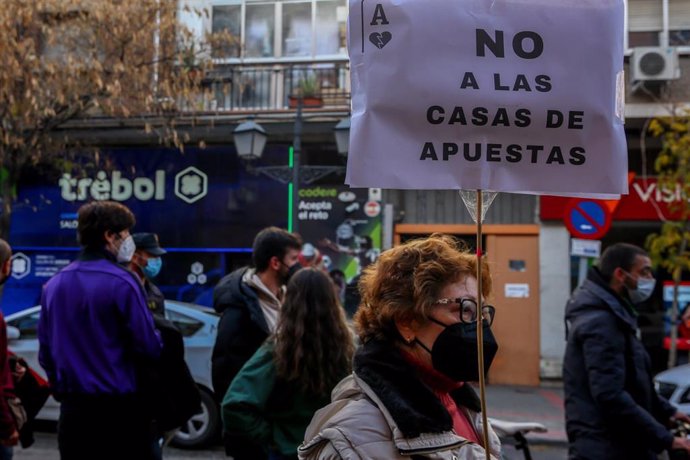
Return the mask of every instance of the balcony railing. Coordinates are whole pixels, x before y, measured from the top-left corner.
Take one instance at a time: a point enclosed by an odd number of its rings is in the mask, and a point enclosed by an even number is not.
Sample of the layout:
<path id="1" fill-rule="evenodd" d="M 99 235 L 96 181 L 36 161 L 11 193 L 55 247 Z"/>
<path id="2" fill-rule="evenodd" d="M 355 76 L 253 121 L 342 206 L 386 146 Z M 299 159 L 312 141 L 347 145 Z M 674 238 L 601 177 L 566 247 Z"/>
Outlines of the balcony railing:
<path id="1" fill-rule="evenodd" d="M 306 86 L 316 86 L 315 95 L 320 102 L 317 106 L 327 109 L 348 109 L 350 104 L 350 86 L 349 61 L 334 61 L 332 62 L 304 63 L 238 64 L 217 66 L 209 74 L 204 76 L 205 95 L 199 103 L 204 106 L 195 108 L 204 110 L 224 112 L 253 110 L 258 111 L 286 110 L 294 107 L 294 97 L 302 93 L 306 101 L 308 95 L 303 92 Z"/>

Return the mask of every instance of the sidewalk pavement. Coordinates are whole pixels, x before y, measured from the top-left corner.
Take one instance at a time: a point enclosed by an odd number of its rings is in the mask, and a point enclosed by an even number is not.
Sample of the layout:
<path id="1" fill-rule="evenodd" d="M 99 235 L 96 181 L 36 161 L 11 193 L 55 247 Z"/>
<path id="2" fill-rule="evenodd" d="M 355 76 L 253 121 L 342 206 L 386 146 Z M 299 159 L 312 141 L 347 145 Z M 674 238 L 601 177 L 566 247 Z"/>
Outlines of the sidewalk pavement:
<path id="1" fill-rule="evenodd" d="M 562 384 L 554 383 L 547 386 L 531 387 L 496 385 L 487 385 L 486 389 L 487 409 L 488 418 L 494 418 L 516 422 L 538 422 L 547 427 L 548 431 L 544 433 L 531 433 L 527 436 L 533 444 L 543 443 L 548 444 L 567 444 L 567 439 L 565 428 L 564 404 Z"/>

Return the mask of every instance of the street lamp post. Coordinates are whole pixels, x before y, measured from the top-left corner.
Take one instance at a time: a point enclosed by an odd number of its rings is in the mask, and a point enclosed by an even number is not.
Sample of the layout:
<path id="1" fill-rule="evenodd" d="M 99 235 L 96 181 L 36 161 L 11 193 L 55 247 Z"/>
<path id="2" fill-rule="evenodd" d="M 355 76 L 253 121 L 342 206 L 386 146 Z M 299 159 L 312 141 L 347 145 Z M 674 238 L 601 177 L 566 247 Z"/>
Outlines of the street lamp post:
<path id="1" fill-rule="evenodd" d="M 294 128 L 293 145 L 292 176 L 292 198 L 291 202 L 292 210 L 292 231 L 299 234 L 299 219 L 298 215 L 299 211 L 300 168 L 301 144 L 302 127 L 303 123 L 302 117 L 303 97 L 300 93 L 298 98 Z"/>
<path id="2" fill-rule="evenodd" d="M 245 160 L 251 161 L 259 159 L 262 155 L 267 139 L 267 135 L 262 126 L 251 120 L 237 126 L 233 133 L 235 144 L 239 157 Z"/>
<path id="3" fill-rule="evenodd" d="M 344 171 L 344 166 L 301 166 L 303 118 L 303 99 L 300 95 L 297 102 L 296 114 L 294 126 L 291 158 L 287 166 L 264 166 L 254 167 L 250 163 L 261 158 L 267 139 L 266 132 L 260 125 L 252 120 L 240 124 L 233 132 L 234 140 L 238 155 L 242 159 L 247 161 L 248 170 L 253 173 L 260 173 L 280 182 L 288 185 L 291 195 L 290 206 L 292 218 L 288 229 L 294 232 L 299 232 L 299 190 L 302 183 L 309 184 L 332 173 Z M 338 153 L 343 156 L 347 154 L 349 146 L 349 132 L 350 122 L 348 118 L 339 121 L 334 130 Z"/>

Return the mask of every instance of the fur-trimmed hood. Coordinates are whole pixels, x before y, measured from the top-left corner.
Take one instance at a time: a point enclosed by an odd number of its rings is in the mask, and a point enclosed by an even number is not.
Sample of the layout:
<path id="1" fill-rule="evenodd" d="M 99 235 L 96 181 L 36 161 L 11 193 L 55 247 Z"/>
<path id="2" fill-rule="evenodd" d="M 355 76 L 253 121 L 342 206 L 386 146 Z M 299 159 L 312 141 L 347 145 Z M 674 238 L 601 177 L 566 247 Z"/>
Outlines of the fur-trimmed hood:
<path id="1" fill-rule="evenodd" d="M 406 438 L 416 437 L 423 433 L 437 433 L 451 431 L 453 427 L 452 418 L 442 403 L 427 385 L 417 378 L 412 377 L 417 373 L 414 368 L 393 345 L 383 342 L 371 341 L 357 351 L 354 361 L 354 371 L 379 397 Z M 481 412 L 480 401 L 473 389 L 467 384 L 450 393 L 457 405 L 475 412 Z"/>

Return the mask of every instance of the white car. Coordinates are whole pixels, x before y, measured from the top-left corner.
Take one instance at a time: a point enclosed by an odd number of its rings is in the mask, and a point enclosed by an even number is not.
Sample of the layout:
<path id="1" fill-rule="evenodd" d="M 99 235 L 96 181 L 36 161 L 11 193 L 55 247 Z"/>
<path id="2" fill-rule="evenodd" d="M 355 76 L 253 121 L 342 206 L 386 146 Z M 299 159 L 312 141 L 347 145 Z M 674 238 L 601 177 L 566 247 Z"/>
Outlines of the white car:
<path id="1" fill-rule="evenodd" d="M 686 364 L 662 372 L 656 375 L 654 379 L 655 387 L 657 393 L 664 397 L 681 411 L 690 415 L 690 364 Z"/>
<path id="2" fill-rule="evenodd" d="M 194 416 L 178 431 L 173 440 L 174 445 L 184 447 L 202 447 L 215 438 L 220 428 L 220 419 L 219 408 L 213 397 L 211 378 L 211 356 L 216 337 L 219 315 L 212 309 L 197 305 L 167 300 L 165 301 L 166 317 L 179 328 L 183 336 L 185 351 L 185 360 L 195 381 L 201 391 L 202 411 Z M 6 316 L 9 349 L 18 356 L 24 358 L 30 366 L 45 378 L 45 373 L 38 361 L 38 346 L 37 329 L 41 307 L 37 306 Z M 36 418 L 57 421 L 59 416 L 59 403 L 50 397 Z"/>

